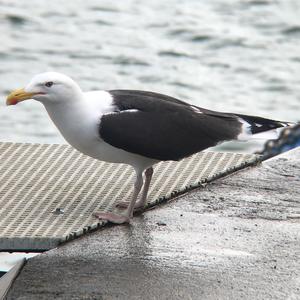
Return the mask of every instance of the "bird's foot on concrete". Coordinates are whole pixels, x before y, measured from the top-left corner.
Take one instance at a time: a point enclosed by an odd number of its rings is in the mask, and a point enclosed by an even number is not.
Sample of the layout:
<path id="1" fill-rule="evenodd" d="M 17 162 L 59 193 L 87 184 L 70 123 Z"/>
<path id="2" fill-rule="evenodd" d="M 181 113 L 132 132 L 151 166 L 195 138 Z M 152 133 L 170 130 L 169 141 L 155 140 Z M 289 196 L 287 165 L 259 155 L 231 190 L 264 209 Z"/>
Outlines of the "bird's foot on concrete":
<path id="1" fill-rule="evenodd" d="M 130 203 L 131 202 L 125 201 L 124 201 L 117 203 L 116 206 L 118 208 L 124 209 L 128 208 L 128 207 Z M 143 209 L 145 205 L 146 204 L 139 201 L 136 203 L 135 203 L 134 207 L 134 211 L 137 211 Z"/>
<path id="2" fill-rule="evenodd" d="M 105 220 L 108 221 L 112 223 L 118 224 L 129 223 L 130 220 L 129 217 L 124 216 L 113 213 L 107 212 L 96 212 L 92 214 L 94 215 L 93 216 L 101 220 Z"/>

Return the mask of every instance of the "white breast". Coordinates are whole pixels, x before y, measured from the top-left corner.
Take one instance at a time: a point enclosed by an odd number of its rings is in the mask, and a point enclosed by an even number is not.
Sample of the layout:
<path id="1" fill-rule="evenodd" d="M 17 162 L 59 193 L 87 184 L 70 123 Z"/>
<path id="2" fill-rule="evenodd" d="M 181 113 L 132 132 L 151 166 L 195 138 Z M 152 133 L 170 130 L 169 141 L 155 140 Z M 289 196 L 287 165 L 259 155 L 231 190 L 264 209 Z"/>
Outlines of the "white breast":
<path id="1" fill-rule="evenodd" d="M 67 142 L 79 151 L 87 155 L 103 161 L 118 163 L 124 163 L 129 164 L 136 168 L 144 168 L 149 166 L 157 161 L 131 153 L 112 146 L 102 140 L 99 135 L 99 128 L 102 115 L 108 113 L 113 112 L 114 109 L 112 96 L 105 91 L 84 92 L 81 101 L 63 101 L 53 105 L 54 104 L 49 105 L 45 104 L 46 109 L 50 117 Z"/>

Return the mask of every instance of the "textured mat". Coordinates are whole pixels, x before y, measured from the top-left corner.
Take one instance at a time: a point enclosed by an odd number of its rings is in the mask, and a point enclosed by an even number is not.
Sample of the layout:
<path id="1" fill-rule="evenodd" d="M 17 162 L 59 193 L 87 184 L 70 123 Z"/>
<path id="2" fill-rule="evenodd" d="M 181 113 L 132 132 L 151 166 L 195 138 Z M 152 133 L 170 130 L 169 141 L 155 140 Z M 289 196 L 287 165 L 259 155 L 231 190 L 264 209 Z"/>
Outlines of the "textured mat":
<path id="1" fill-rule="evenodd" d="M 116 203 L 131 196 L 134 173 L 132 169 L 126 165 L 105 163 L 83 155 L 67 145 L 25 144 L 5 143 L 0 143 L 0 251 L 9 250 L 15 251 L 28 250 L 44 250 L 52 248 L 65 241 L 73 238 L 104 224 L 92 216 L 93 212 L 98 210 L 113 211 Z M 155 171 L 149 193 L 148 206 L 151 206 L 201 185 L 207 182 L 249 165 L 255 164 L 258 160 L 258 156 L 247 154 L 208 152 L 203 152 L 178 162 L 164 162 L 155 166 Z"/>

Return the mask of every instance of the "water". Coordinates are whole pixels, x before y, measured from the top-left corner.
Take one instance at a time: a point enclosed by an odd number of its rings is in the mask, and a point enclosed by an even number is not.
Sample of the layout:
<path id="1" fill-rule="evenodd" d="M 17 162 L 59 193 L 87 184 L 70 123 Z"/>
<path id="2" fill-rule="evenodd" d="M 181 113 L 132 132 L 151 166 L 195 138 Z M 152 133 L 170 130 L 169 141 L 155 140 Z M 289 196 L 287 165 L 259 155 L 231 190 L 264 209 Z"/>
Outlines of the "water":
<path id="1" fill-rule="evenodd" d="M 26 253 L 22 252 L 16 253 L 0 252 L 0 277 L 2 276 L 8 271 L 23 258 L 24 258 L 28 259 L 37 255 L 39 254 L 34 253 Z"/>
<path id="2" fill-rule="evenodd" d="M 150 90 L 168 94 L 204 107 L 217 110 L 253 114 L 282 120 L 299 121 L 300 99 L 300 0 L 223 0 L 205 1 L 193 0 L 183 1 L 169 0 L 135 1 L 131 0 L 115 1 L 69 1 L 62 4 L 61 0 L 43 1 L 34 0 L 28 1 L 0 0 L 0 140 L 18 142 L 63 143 L 64 141 L 50 121 L 41 105 L 33 101 L 26 102 L 14 107 L 5 107 L 5 97 L 10 91 L 27 83 L 32 76 L 38 73 L 51 70 L 62 72 L 72 76 L 84 90 L 128 88 Z M 251 144 L 231 144 L 224 147 L 229 149 L 252 152 Z M 3 254 L 0 258 L 2 263 L 14 256 Z M 7 270 L 6 265 L 1 264 L 0 269 Z"/>
<path id="3" fill-rule="evenodd" d="M 34 74 L 50 70 L 62 72 L 72 76 L 84 90 L 126 88 L 150 90 L 165 93 L 210 109 L 253 114 L 282 120 L 299 121 L 300 99 L 300 6 L 299 0 L 225 0 L 203 1 L 194 0 L 184 1 L 167 0 L 137 1 L 130 0 L 120 1 L 70 1 L 66 3 L 56 0 L 45 2 L 36 0 L 32 1 L 2 0 L 0 4 L 0 79 L 0 141 L 58 143 L 65 142 L 50 121 L 41 105 L 33 101 L 25 102 L 15 107 L 4 107 L 5 95 L 13 89 L 25 85 Z"/>

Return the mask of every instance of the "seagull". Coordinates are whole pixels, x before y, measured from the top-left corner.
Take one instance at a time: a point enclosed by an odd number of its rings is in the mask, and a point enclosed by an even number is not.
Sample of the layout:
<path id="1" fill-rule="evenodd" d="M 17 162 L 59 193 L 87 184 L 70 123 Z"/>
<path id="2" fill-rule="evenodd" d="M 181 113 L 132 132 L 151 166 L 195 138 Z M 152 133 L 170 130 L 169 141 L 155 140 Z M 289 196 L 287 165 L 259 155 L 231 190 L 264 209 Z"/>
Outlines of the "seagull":
<path id="1" fill-rule="evenodd" d="M 96 159 L 112 163 L 120 163 L 130 165 L 135 170 L 136 178 L 134 185 L 133 194 L 130 200 L 119 203 L 118 207 L 125 209 L 123 214 L 108 212 L 97 212 L 92 214 L 99 219 L 119 224 L 130 222 L 135 210 L 139 210 L 145 206 L 153 172 L 153 167 L 157 162 L 170 160 L 177 161 L 225 141 L 236 140 L 245 140 L 252 135 L 282 127 L 288 126 L 290 123 L 272 120 L 260 117 L 238 114 L 218 112 L 202 108 L 163 94 L 148 91 L 134 90 L 105 90 L 83 92 L 77 83 L 69 77 L 63 74 L 55 72 L 48 72 L 35 75 L 25 88 L 18 89 L 9 94 L 6 101 L 6 105 L 14 105 L 24 100 L 31 99 L 37 100 L 43 104 L 51 119 L 67 142 L 82 153 Z"/>

